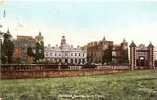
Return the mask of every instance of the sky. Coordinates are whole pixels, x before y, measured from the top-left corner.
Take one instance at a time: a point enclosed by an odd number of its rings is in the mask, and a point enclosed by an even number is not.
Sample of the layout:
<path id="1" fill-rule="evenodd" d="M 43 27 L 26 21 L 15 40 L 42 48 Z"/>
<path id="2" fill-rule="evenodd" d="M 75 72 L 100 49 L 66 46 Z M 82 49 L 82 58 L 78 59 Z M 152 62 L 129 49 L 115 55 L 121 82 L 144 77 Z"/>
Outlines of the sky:
<path id="1" fill-rule="evenodd" d="M 44 37 L 45 45 L 49 44 L 53 45 L 60 44 L 61 35 L 65 35 L 68 43 L 75 46 L 79 45 L 82 46 L 92 41 L 99 41 L 105 36 L 107 40 L 112 40 L 116 44 L 121 43 L 124 37 L 129 43 L 133 40 L 137 44 L 143 43 L 143 44 L 147 45 L 151 42 L 157 47 L 157 4 L 154 0 L 150 1 L 144 0 L 146 1 L 136 0 L 130 1 L 124 0 L 118 1 L 112 0 L 108 1 L 96 0 L 75 0 L 77 1 L 71 0 L 0 0 L 0 24 L 3 24 L 2 31 L 6 31 L 9 27 L 9 29 L 14 38 L 18 35 L 29 35 L 36 36 L 40 31 Z M 4 9 L 6 13 L 6 18 L 2 17 Z"/>

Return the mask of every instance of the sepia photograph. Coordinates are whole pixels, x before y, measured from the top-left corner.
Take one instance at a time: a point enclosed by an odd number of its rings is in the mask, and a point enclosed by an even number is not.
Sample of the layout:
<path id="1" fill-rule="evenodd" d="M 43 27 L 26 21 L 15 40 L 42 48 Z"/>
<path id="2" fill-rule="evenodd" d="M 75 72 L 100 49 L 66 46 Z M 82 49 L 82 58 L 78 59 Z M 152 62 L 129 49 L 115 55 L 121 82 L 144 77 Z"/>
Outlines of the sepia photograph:
<path id="1" fill-rule="evenodd" d="M 157 100 L 157 1 L 153 0 L 0 0 L 0 100 Z"/>

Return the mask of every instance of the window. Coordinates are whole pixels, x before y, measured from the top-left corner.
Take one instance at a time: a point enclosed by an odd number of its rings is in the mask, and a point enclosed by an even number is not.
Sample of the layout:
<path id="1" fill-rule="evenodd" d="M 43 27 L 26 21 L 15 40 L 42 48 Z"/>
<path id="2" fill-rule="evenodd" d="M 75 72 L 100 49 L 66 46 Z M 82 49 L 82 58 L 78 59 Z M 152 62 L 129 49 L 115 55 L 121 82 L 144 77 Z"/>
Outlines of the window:
<path id="1" fill-rule="evenodd" d="M 79 55 L 80 57 L 80 52 Z"/>
<path id="2" fill-rule="evenodd" d="M 48 57 L 48 53 L 46 53 L 46 57 Z"/>
<path id="3" fill-rule="evenodd" d="M 73 63 L 73 59 L 71 59 L 71 63 Z"/>
<path id="4" fill-rule="evenodd" d="M 75 59 L 75 63 L 77 63 L 77 59 Z"/>
<path id="5" fill-rule="evenodd" d="M 65 52 L 65 56 L 68 56 L 67 52 L 66 54 Z"/>
<path id="6" fill-rule="evenodd" d="M 73 53 L 71 53 L 71 56 L 73 56 Z"/>
<path id="7" fill-rule="evenodd" d="M 82 59 L 82 63 L 84 64 L 85 63 L 85 59 Z"/>
<path id="8" fill-rule="evenodd" d="M 77 56 L 77 53 L 75 53 L 75 56 Z"/>

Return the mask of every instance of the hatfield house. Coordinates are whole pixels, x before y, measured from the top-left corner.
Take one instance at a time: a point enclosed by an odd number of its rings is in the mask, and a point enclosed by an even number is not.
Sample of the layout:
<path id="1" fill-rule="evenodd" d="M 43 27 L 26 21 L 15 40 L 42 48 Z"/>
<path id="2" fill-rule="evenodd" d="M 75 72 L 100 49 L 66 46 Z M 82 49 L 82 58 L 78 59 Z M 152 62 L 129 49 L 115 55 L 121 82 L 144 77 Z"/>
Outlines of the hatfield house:
<path id="1" fill-rule="evenodd" d="M 56 63 L 56 64 L 60 63 L 65 64 L 101 64 L 110 65 L 114 64 L 115 65 L 129 65 L 132 69 L 141 68 L 152 68 L 157 65 L 157 63 L 155 57 L 155 50 L 154 46 L 150 43 L 147 47 L 143 44 L 140 44 L 138 47 L 133 41 L 128 47 L 128 42 L 124 39 L 120 44 L 116 44 L 115 45 L 113 41 L 106 40 L 105 36 L 102 40 L 98 41 L 93 41 L 82 47 L 78 46 L 75 48 L 67 43 L 66 40 L 65 36 L 62 36 L 60 45 L 53 46 L 49 45 L 44 47 L 42 53 L 43 51 L 43 61 L 47 61 L 51 63 Z M 13 57 L 13 61 L 17 63 L 18 63 L 19 60 L 24 62 L 22 63 L 32 63 L 35 59 L 35 57 L 29 58 L 28 53 L 28 49 L 30 46 L 35 54 L 36 50 L 36 45 L 37 41 L 42 42 L 40 41 L 44 41 L 44 39 L 40 32 L 39 35 L 34 38 L 31 36 L 17 36 L 17 39 L 14 39 L 14 45 L 15 47 Z"/>
<path id="2" fill-rule="evenodd" d="M 115 45 L 113 41 L 106 40 L 105 36 L 102 40 L 97 41 L 93 41 L 87 44 L 82 47 L 78 46 L 74 48 L 73 45 L 69 45 L 66 41 L 66 40 L 65 36 L 62 36 L 60 45 L 52 46 L 49 44 L 48 46 L 44 46 L 44 38 L 41 34 L 41 32 L 39 32 L 39 34 L 34 38 L 31 36 L 23 36 L 21 35 L 16 37 L 18 38 L 14 39 L 13 38 L 14 50 L 12 58 L 13 63 L 24 64 L 42 63 L 67 64 L 78 64 L 85 65 L 83 64 L 111 65 L 120 66 L 118 65 L 126 66 L 130 66 L 131 69 L 144 68 L 152 68 L 155 66 L 157 66 L 157 62 L 156 55 L 157 52 L 154 45 L 151 43 L 147 46 L 146 47 L 143 43 L 138 46 L 133 42 L 128 46 L 128 42 L 124 39 L 120 44 L 116 44 Z M 8 33 L 10 33 L 9 31 L 8 29 Z M 4 43 L 2 42 L 0 42 L 0 43 Z"/>
<path id="3" fill-rule="evenodd" d="M 87 62 L 87 51 L 85 47 L 76 46 L 78 47 L 76 48 L 74 48 L 71 44 L 70 46 L 67 42 L 66 44 L 66 40 L 65 36 L 62 36 L 61 42 L 60 46 L 56 45 L 55 47 L 51 47 L 50 45 L 46 46 L 44 50 L 44 55 L 46 60 L 56 63 L 72 64 L 86 64 Z"/>

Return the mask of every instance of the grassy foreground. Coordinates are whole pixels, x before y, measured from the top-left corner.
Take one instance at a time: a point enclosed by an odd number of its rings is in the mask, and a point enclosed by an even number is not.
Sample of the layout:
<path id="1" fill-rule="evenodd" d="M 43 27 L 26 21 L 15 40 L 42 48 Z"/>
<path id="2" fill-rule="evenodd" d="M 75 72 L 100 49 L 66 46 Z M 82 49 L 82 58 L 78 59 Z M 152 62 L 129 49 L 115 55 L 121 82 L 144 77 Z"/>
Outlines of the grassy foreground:
<path id="1" fill-rule="evenodd" d="M 41 79 L 13 80 L 1 80 L 0 83 L 0 97 L 4 100 L 65 100 L 63 99 L 70 100 L 70 99 L 77 100 L 129 100 L 157 100 L 157 71 L 149 70 L 145 70 L 141 71 L 133 71 L 122 73 L 118 73 L 111 75 L 90 76 L 80 77 L 76 77 L 54 78 Z"/>

